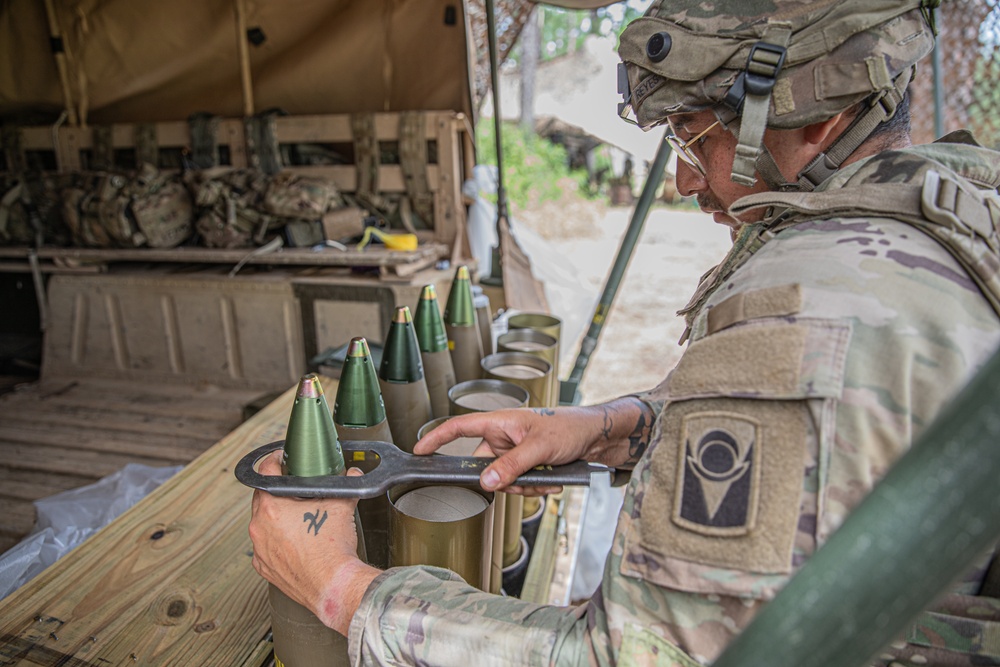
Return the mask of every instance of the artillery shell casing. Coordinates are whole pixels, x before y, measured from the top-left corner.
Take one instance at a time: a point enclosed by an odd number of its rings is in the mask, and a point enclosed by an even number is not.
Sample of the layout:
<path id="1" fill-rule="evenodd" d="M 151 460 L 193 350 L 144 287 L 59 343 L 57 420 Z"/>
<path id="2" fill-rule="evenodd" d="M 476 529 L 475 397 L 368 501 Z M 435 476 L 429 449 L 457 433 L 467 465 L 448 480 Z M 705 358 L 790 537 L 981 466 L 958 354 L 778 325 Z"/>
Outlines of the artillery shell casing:
<path id="1" fill-rule="evenodd" d="M 493 506 L 492 539 L 489 578 L 489 592 L 493 594 L 499 594 L 502 588 L 504 531 L 504 522 L 506 505 L 504 500 L 505 494 L 495 491 L 495 500 Z M 482 441 L 481 437 L 473 438 L 458 438 L 438 449 L 436 453 L 457 456 L 471 456 Z M 435 428 L 446 421 L 450 417 L 437 417 L 421 427 L 419 434 L 421 438 Z"/>
<path id="2" fill-rule="evenodd" d="M 445 349 L 437 352 L 421 352 L 424 373 L 428 391 L 430 398 L 433 417 L 441 417 L 450 415 L 448 397 L 448 390 L 457 383 L 451 352 Z"/>
<path id="3" fill-rule="evenodd" d="M 477 325 L 455 326 L 445 323 L 448 339 L 448 343 L 454 367 L 456 382 L 460 382 L 482 378 L 481 361 L 483 357 L 481 337 Z"/>
<path id="4" fill-rule="evenodd" d="M 556 339 L 555 348 L 553 352 L 554 358 L 552 362 L 552 381 L 554 392 L 552 396 L 553 406 L 558 405 L 560 397 L 560 371 L 561 327 L 562 321 L 557 317 L 544 313 L 525 312 L 512 315 L 508 318 L 508 331 L 523 329 L 528 329 L 541 332 Z"/>
<path id="5" fill-rule="evenodd" d="M 315 374 L 307 374 L 300 379 L 287 428 L 281 474 L 316 476 L 345 473 L 345 466 L 333 419 L 321 384 Z M 309 610 L 289 598 L 279 589 L 269 583 L 269 594 L 275 662 L 285 667 L 340 666 L 349 665 L 347 639 L 336 631 L 326 626 Z M 367 558 L 364 540 L 358 540 L 357 554 L 362 560 Z M 355 522 L 358 535 L 362 534 L 359 512 L 355 512 Z"/>
<path id="6" fill-rule="evenodd" d="M 361 520 L 363 538 L 367 554 L 367 562 L 381 569 L 388 567 L 388 550 L 389 503 L 387 496 L 384 494 L 378 497 L 359 500 L 358 509 Z M 387 420 L 383 419 L 378 425 L 366 427 L 354 427 L 337 424 L 338 437 L 343 441 L 374 441 L 393 442 Z M 347 468 L 356 467 L 367 473 L 376 467 L 377 461 L 345 460 Z M 372 459 L 378 458 L 371 455 Z"/>
<path id="7" fill-rule="evenodd" d="M 521 517 L 523 513 L 523 507 L 524 497 L 518 494 L 509 493 L 505 495 L 505 510 L 503 558 L 503 566 L 508 567 L 518 560 L 521 553 Z"/>
<path id="8" fill-rule="evenodd" d="M 451 415 L 456 415 L 512 408 L 524 407 L 528 405 L 529 394 L 527 390 L 515 384 L 501 380 L 493 379 L 480 379 L 458 383 L 449 390 L 448 395 Z"/>
<path id="9" fill-rule="evenodd" d="M 520 329 L 512 329 L 497 338 L 497 352 L 521 352 L 535 356 L 545 360 L 552 366 L 552 371 L 549 377 L 550 381 L 550 407 L 554 407 L 558 404 L 559 396 L 559 382 L 557 370 L 558 360 L 558 340 L 552 336 L 542 331 L 534 329 L 524 328 Z"/>
<path id="10" fill-rule="evenodd" d="M 403 485 L 390 489 L 388 494 L 391 505 L 390 516 L 390 566 L 428 565 L 446 568 L 456 572 L 469 584 L 487 592 L 490 587 L 490 578 L 495 497 L 493 493 L 467 487 Z"/>
<path id="11" fill-rule="evenodd" d="M 346 637 L 321 624 L 312 612 L 291 599 L 273 584 L 268 584 L 268 599 L 270 604 L 272 628 L 277 629 L 273 633 L 276 660 L 285 667 L 312 667 L 320 665 L 348 665 L 348 641 Z"/>
<path id="12" fill-rule="evenodd" d="M 503 380 L 525 388 L 529 394 L 529 407 L 551 407 L 551 378 L 552 366 L 544 359 L 522 352 L 499 352 L 482 359 L 482 368 L 485 377 Z"/>
<path id="13" fill-rule="evenodd" d="M 385 406 L 388 424 L 395 444 L 404 451 L 411 453 L 417 440 L 417 434 L 421 426 L 432 418 L 430 398 L 424 377 L 414 382 L 403 383 L 387 382 L 380 378 L 379 382 Z"/>

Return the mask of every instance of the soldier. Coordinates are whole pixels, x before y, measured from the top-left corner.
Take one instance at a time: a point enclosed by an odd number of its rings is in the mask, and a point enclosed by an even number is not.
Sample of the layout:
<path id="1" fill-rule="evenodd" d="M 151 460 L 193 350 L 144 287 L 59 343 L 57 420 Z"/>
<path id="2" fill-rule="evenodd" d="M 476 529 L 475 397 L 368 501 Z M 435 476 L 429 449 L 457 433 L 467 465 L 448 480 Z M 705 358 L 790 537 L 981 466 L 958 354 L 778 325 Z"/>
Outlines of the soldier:
<path id="1" fill-rule="evenodd" d="M 998 249 L 1000 154 L 978 147 L 965 132 L 928 146 L 909 145 L 907 88 L 917 62 L 934 44 L 928 2 L 677 0 L 657 3 L 622 34 L 620 52 L 629 78 L 622 117 L 632 112 L 641 128 L 669 123 L 679 162 L 678 188 L 733 231 L 734 248 L 702 281 L 686 309 L 688 347 L 679 363 L 657 389 L 597 406 L 513 411 L 453 418 L 427 435 L 414 450 L 426 454 L 456 436 L 479 436 L 498 458 L 482 475 L 484 489 L 502 489 L 530 466 L 583 458 L 633 470 L 601 586 L 591 600 L 575 608 L 548 607 L 482 594 L 446 571 L 426 567 L 376 571 L 355 558 L 352 502 L 323 502 L 331 517 L 319 535 L 307 535 L 299 503 L 256 494 L 251 532 L 258 571 L 350 638 L 352 659 L 375 664 L 652 664 L 689 666 L 710 663 L 839 525 L 1000 343 L 1000 255 Z M 975 641 L 950 647 L 946 632 L 925 646 L 895 642 L 891 652 L 905 664 L 932 664 L 948 654 L 953 664 L 972 664 Z M 957 582 L 952 597 L 978 592 L 984 567 Z"/>

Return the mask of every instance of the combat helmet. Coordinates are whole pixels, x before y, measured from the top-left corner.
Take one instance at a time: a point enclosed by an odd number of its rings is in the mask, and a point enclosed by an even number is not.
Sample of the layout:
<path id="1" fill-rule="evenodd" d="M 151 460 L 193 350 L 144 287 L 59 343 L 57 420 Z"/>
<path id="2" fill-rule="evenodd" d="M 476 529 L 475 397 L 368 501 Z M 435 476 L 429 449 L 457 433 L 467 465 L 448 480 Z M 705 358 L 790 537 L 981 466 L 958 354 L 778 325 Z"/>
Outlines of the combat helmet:
<path id="1" fill-rule="evenodd" d="M 935 33 L 932 11 L 942 0 L 656 0 L 644 16 L 632 22 L 622 34 L 620 44 L 619 91 L 626 97 L 618 112 L 624 118 L 634 111 L 636 123 L 645 130 L 666 122 L 668 115 L 710 109 L 738 139 L 731 180 L 747 186 L 755 184 L 755 170 L 772 189 L 810 191 L 840 167 L 841 163 L 863 143 L 879 123 L 893 116 L 915 71 L 915 63 L 933 48 Z M 765 128 L 791 129 L 826 120 L 866 99 L 868 107 L 858 114 L 848 129 L 825 151 L 802 170 L 796 182 L 786 183 L 762 141 Z"/>

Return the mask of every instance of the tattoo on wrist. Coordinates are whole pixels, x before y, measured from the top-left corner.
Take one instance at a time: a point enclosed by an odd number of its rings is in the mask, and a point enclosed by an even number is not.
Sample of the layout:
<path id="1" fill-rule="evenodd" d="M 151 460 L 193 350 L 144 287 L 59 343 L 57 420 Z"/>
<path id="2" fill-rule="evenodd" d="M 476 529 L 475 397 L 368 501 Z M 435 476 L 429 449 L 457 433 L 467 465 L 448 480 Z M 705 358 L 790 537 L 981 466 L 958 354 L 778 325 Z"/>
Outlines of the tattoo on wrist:
<path id="1" fill-rule="evenodd" d="M 307 529 L 307 535 L 311 529 L 314 531 L 314 535 L 318 535 L 320 529 L 326 520 L 328 515 L 327 511 L 324 510 L 321 517 L 319 515 L 319 507 L 314 514 L 309 512 L 303 514 L 303 522 L 308 522 Z"/>
<path id="2" fill-rule="evenodd" d="M 602 407 L 603 417 L 603 421 L 601 429 L 602 431 L 602 437 L 606 440 L 611 440 L 612 436 L 612 431 L 614 424 L 610 410 L 606 407 Z"/>
<path id="3" fill-rule="evenodd" d="M 637 463 L 647 448 L 651 427 L 652 421 L 649 417 L 648 411 L 644 409 L 641 413 L 632 432 L 628 437 L 629 445 L 629 454 L 628 463 Z"/>
<path id="4" fill-rule="evenodd" d="M 555 411 L 551 408 L 532 408 L 532 411 L 542 416 L 551 416 L 555 415 Z"/>

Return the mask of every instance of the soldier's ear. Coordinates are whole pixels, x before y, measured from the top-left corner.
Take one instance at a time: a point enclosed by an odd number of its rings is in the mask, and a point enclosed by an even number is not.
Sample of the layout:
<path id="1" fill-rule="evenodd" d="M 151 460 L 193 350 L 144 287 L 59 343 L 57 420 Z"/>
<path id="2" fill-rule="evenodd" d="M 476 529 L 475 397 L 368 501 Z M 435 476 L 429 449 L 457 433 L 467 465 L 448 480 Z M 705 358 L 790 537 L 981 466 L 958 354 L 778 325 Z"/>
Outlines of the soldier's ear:
<path id="1" fill-rule="evenodd" d="M 846 129 L 852 119 L 846 116 L 844 111 L 826 120 L 803 127 L 803 137 L 806 142 L 817 146 L 829 144 L 842 132 Z"/>

